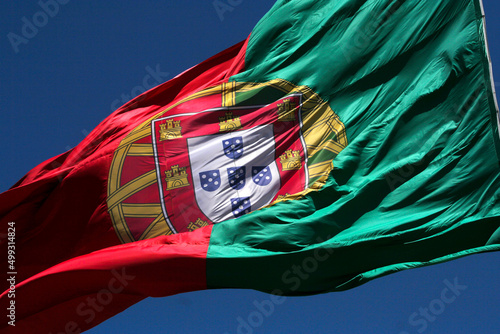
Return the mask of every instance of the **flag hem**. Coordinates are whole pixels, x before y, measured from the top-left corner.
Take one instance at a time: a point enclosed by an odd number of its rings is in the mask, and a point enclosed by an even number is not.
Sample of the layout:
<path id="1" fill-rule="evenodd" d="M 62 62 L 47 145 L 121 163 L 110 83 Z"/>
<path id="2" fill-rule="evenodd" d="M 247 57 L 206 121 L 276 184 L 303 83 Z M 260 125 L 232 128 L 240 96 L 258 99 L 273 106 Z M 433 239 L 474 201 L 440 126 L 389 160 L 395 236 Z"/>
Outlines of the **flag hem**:
<path id="1" fill-rule="evenodd" d="M 482 29 L 478 25 L 479 34 L 482 34 L 483 38 L 481 41 L 483 49 L 483 69 L 486 82 L 490 82 L 491 93 L 487 96 L 490 107 L 491 113 L 492 128 L 494 135 L 494 139 L 498 162 L 500 162 L 500 114 L 496 95 L 495 84 L 493 73 L 493 69 L 489 49 L 489 45 L 487 37 L 485 13 L 482 0 L 478 0 L 475 4 L 476 12 L 481 15 Z"/>

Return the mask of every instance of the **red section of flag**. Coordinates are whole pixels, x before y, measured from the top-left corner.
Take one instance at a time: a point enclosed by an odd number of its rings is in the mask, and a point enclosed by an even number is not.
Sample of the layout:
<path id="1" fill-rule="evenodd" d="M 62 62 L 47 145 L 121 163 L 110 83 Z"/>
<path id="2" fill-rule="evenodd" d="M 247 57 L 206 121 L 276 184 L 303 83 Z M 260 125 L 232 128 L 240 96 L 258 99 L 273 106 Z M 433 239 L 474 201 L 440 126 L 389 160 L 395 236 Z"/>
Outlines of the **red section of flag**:
<path id="1" fill-rule="evenodd" d="M 162 295 L 203 288 L 205 283 L 204 258 L 210 229 L 186 237 L 178 235 L 158 239 L 155 245 L 147 242 L 121 246 L 111 249 L 89 254 L 120 243 L 113 228 L 106 203 L 108 174 L 113 155 L 121 140 L 140 124 L 175 102 L 205 88 L 224 82 L 243 69 L 246 42 L 241 42 L 132 100 L 109 116 L 75 148 L 61 155 L 46 161 L 32 170 L 10 189 L 0 195 L 0 235 L 7 235 L 8 222 L 15 222 L 15 238 L 16 260 L 12 271 L 16 273 L 16 303 L 23 306 L 16 308 L 16 327 L 29 326 L 22 333 L 40 333 L 39 321 L 46 323 L 44 330 L 64 330 L 65 320 L 84 299 L 106 288 L 114 269 L 119 271 L 125 266 L 135 272 L 136 279 L 127 289 L 128 296 L 113 296 L 117 307 L 108 307 L 91 321 L 81 324 L 82 329 L 90 328 L 148 295 Z M 155 284 L 157 278 L 178 281 L 180 285 Z M 0 299 L 2 308 L 7 306 L 10 300 L 5 292 Z M 199 242 L 200 246 L 185 249 L 183 245 L 193 242 Z M 1 290 L 8 292 L 9 282 L 2 280 Z M 3 249 L 7 249 L 8 239 L 3 237 L 0 241 Z M 1 261 L 3 268 L 8 268 L 7 258 Z M 191 280 L 185 276 L 187 272 L 197 277 Z M 2 321 L 0 329 L 6 326 L 6 321 Z M 147 249 L 155 249 L 154 256 Z M 203 241 L 189 241 L 198 238 Z"/>
<path id="2" fill-rule="evenodd" d="M 74 258 L 54 266 L 17 285 L 14 299 L 7 298 L 8 290 L 0 296 L 0 307 L 5 310 L 9 307 L 10 300 L 15 300 L 16 308 L 16 326 L 8 328 L 18 333 L 56 333 L 65 332 L 77 333 L 92 327 L 148 296 L 164 296 L 206 288 L 205 261 L 211 230 L 211 225 L 193 232 L 160 237 L 112 247 Z"/>

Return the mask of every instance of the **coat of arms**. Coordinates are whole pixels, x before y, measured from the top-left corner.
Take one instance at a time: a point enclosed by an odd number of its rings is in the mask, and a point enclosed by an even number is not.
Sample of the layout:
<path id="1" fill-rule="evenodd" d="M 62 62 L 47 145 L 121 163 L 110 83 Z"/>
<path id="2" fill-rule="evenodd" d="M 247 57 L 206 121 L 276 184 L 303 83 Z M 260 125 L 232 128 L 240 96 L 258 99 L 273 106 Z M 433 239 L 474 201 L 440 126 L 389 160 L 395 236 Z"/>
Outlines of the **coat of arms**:
<path id="1" fill-rule="evenodd" d="M 321 187 L 333 165 L 332 160 L 346 144 L 344 127 L 330 107 L 308 88 L 301 86 L 297 87 L 283 80 L 274 80 L 266 84 L 238 83 L 225 84 L 205 90 L 159 113 L 147 123 L 142 125 L 127 136 L 115 153 L 111 169 L 108 190 L 108 208 L 118 235 L 124 243 L 164 234 L 187 232 L 197 228 L 238 218 L 275 202 L 294 198 Z"/>

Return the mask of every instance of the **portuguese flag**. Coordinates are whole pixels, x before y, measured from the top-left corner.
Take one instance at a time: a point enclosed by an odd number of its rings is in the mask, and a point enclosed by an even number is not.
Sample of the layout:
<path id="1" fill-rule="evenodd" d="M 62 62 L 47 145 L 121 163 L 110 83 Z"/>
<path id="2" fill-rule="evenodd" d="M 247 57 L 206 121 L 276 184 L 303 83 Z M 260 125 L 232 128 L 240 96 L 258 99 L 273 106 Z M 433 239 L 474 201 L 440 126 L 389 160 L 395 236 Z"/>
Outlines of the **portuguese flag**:
<path id="1" fill-rule="evenodd" d="M 475 253 L 500 250 L 500 187 L 498 113 L 492 81 L 480 0 L 393 1 L 303 0 L 279 0 L 254 28 L 249 38 L 137 97 L 110 115 L 75 148 L 38 165 L 0 197 L 1 245 L 16 256 L 4 258 L 2 266 L 11 270 L 3 284 L 0 306 L 4 310 L 15 305 L 15 327 L 3 321 L 0 328 L 22 333 L 77 332 L 94 326 L 148 296 L 163 296 L 210 288 L 249 288 L 280 295 L 301 295 L 349 289 L 386 274 L 450 260 Z"/>

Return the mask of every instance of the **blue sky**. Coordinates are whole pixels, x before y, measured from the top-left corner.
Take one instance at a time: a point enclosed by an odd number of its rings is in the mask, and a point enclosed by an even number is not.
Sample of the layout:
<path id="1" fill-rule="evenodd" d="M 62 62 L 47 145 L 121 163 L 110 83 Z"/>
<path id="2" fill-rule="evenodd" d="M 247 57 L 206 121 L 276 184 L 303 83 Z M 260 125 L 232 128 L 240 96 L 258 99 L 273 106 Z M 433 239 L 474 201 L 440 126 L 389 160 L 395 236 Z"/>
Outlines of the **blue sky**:
<path id="1" fill-rule="evenodd" d="M 114 109 L 149 86 L 163 82 L 216 53 L 246 38 L 255 24 L 273 4 L 273 0 L 219 0 L 228 6 L 224 13 L 217 13 L 212 0 L 154 1 L 61 1 L 58 10 L 53 9 L 45 22 L 39 13 L 42 9 L 37 1 L 4 1 L 0 3 L 1 60 L 0 71 L 0 136 L 2 159 L 0 166 L 0 191 L 6 190 L 35 165 L 74 146 Z M 258 311 L 257 305 L 270 298 L 268 294 L 245 290 L 216 290 L 196 292 L 163 298 L 149 298 L 93 329 L 88 333 L 397 333 L 500 333 L 500 252 L 472 256 L 439 265 L 406 271 L 381 278 L 349 291 L 305 297 L 287 298 L 267 312 Z M 500 90 L 500 4 L 493 0 L 484 0 L 489 41 L 495 76 Z M 25 19 L 32 22 L 41 19 L 38 29 L 26 32 L 29 38 L 14 48 L 7 37 L 11 31 L 21 36 Z M 448 288 L 445 299 L 450 302 L 443 303 L 443 291 Z M 425 313 L 428 308 L 435 309 L 437 314 Z"/>

